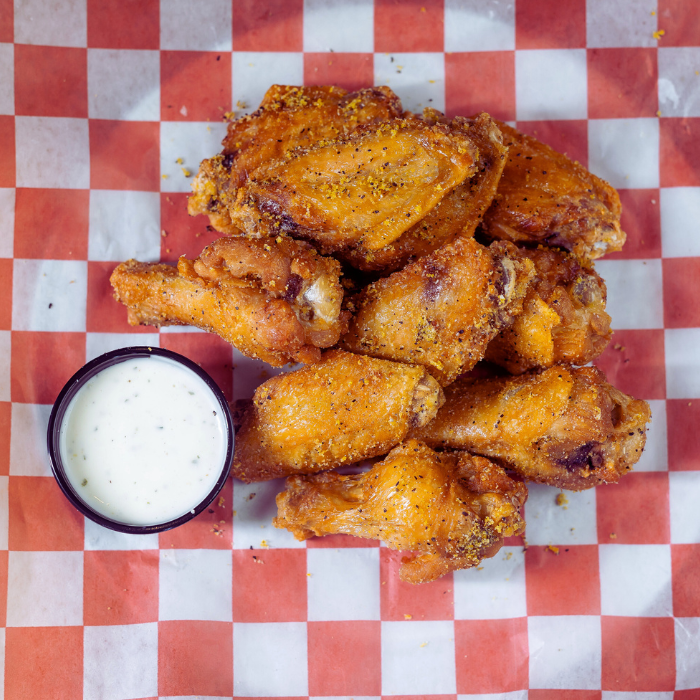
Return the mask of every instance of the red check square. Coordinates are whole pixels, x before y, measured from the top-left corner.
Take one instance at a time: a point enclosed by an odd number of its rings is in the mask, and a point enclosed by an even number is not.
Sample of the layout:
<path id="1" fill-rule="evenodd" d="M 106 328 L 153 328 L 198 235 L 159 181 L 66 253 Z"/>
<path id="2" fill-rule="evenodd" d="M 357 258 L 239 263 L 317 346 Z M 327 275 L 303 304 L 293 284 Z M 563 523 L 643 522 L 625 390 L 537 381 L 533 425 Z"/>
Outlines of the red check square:
<path id="1" fill-rule="evenodd" d="M 388 621 L 402 621 L 406 619 L 421 620 L 451 620 L 454 616 L 453 574 L 450 574 L 430 583 L 418 585 L 407 584 L 399 579 L 399 571 L 401 560 L 406 554 L 385 548 L 380 548 L 380 570 L 381 584 L 380 591 L 381 619 Z"/>
<path id="2" fill-rule="evenodd" d="M 168 531 L 159 534 L 159 545 L 161 549 L 173 548 L 180 549 L 231 549 L 232 541 L 232 507 L 233 495 L 232 478 L 229 478 L 219 494 L 211 504 L 201 513 L 196 517 L 183 525 Z"/>
<path id="3" fill-rule="evenodd" d="M 6 625 L 7 600 L 8 580 L 8 550 L 0 551 L 0 625 L 5 628 Z"/>
<path id="4" fill-rule="evenodd" d="M 601 356 L 595 360 L 594 364 L 604 371 L 607 377 L 607 381 L 621 391 L 646 400 L 664 399 L 666 395 L 664 336 L 663 330 L 619 330 L 615 331 L 609 345 Z"/>
<path id="5" fill-rule="evenodd" d="M 548 121 L 517 121 L 517 129 L 524 133 L 534 137 L 575 161 L 579 161 L 585 168 L 588 163 L 588 128 L 586 120 L 550 120 Z"/>
<path id="6" fill-rule="evenodd" d="M 0 0 L 0 42 L 7 43 L 12 43 L 14 39 L 14 4 L 13 0 Z"/>
<path id="7" fill-rule="evenodd" d="M 510 51 L 494 52 L 453 53 L 445 55 L 445 88 L 446 114 L 451 117 L 458 115 L 470 116 L 483 111 L 488 112 L 494 118 L 505 121 L 515 120 L 515 52 Z"/>
<path id="8" fill-rule="evenodd" d="M 254 0 L 233 0 L 232 42 L 234 51 L 269 51 L 297 52 L 303 50 L 303 0 L 268 0 L 264 3 Z"/>
<path id="9" fill-rule="evenodd" d="M 207 696 L 233 696 L 233 634 L 232 623 L 209 621 L 160 621 L 158 625 L 158 692 L 160 696 L 202 695 Z"/>
<path id="10" fill-rule="evenodd" d="M 305 622 L 307 618 L 307 572 L 306 551 L 302 549 L 273 549 L 251 550 L 233 550 L 233 622 Z M 267 592 L 264 596 L 259 595 L 261 591 Z"/>
<path id="11" fill-rule="evenodd" d="M 602 696 L 602 691 L 594 690 L 575 690 L 571 689 L 551 690 L 536 690 L 530 689 L 528 692 L 528 700 L 601 700 Z"/>
<path id="12" fill-rule="evenodd" d="M 15 187 L 16 164 L 15 149 L 15 120 L 13 115 L 0 115 L 0 163 L 4 164 L 0 170 L 0 187 L 7 187 L 11 188 Z"/>
<path id="13" fill-rule="evenodd" d="M 698 118 L 663 118 L 659 120 L 660 136 L 660 187 L 700 187 L 700 117 Z"/>
<path id="14" fill-rule="evenodd" d="M 675 617 L 700 617 L 700 544 L 671 545 L 672 567 L 673 612 Z"/>
<path id="15" fill-rule="evenodd" d="M 359 53 L 304 53 L 304 83 L 308 85 L 336 85 L 351 92 L 374 84 L 374 69 L 373 54 Z"/>
<path id="16" fill-rule="evenodd" d="M 585 0 L 570 0 L 564 4 L 557 0 L 537 0 L 537 2 L 520 2 L 516 4 L 515 20 L 516 30 L 516 49 L 553 49 L 584 48 L 586 41 L 586 9 Z"/>
<path id="17" fill-rule="evenodd" d="M 658 109 L 658 72 L 655 48 L 638 48 L 608 48 L 588 49 L 587 54 L 588 84 L 588 118 L 623 118 L 654 117 Z"/>
<path id="18" fill-rule="evenodd" d="M 676 400 L 670 399 L 666 401 L 668 441 L 668 463 L 670 471 L 695 471 L 700 470 L 700 431 L 696 430 L 700 422 L 700 401 L 690 401 L 686 399 Z"/>
<path id="19" fill-rule="evenodd" d="M 81 698 L 83 694 L 83 627 L 47 627 L 7 628 L 5 643 L 5 700 L 25 700 L 29 698 Z"/>
<path id="20" fill-rule="evenodd" d="M 695 689 L 683 690 L 676 690 L 673 695 L 673 700 L 700 700 L 700 688 Z"/>
<path id="21" fill-rule="evenodd" d="M 175 333 L 171 334 L 165 333 L 161 335 L 161 347 L 182 354 L 198 364 L 211 376 L 221 389 L 228 400 L 232 400 L 233 379 L 232 356 L 232 350 L 230 345 L 213 334 Z"/>
<path id="22" fill-rule="evenodd" d="M 653 692 L 671 692 L 675 686 L 675 649 L 674 622 L 672 618 L 643 618 L 602 616 L 601 620 L 602 632 L 602 690 Z"/>
<path id="23" fill-rule="evenodd" d="M 522 618 L 496 620 L 455 620 L 456 681 L 458 694 L 506 693 L 527 688 L 529 682 L 527 618 Z M 503 659 L 508 659 L 508 663 L 504 666 Z"/>
<path id="24" fill-rule="evenodd" d="M 11 424 L 11 408 L 12 406 L 10 402 L 0 402 L 0 476 L 9 476 L 10 448 Z"/>
<path id="25" fill-rule="evenodd" d="M 188 193 L 161 193 L 161 229 L 166 233 L 161 239 L 161 262 L 176 262 L 182 254 L 191 259 L 198 257 L 205 246 L 222 236 L 219 232 L 206 230 L 209 223 L 207 216 L 189 216 L 187 212 Z"/>
<path id="26" fill-rule="evenodd" d="M 89 120 L 90 144 L 90 186 L 94 189 L 123 190 L 156 191 L 160 190 L 160 125 L 156 122 L 137 122 L 102 120 Z"/>
<path id="27" fill-rule="evenodd" d="M 669 486 L 668 474 L 664 472 L 641 472 L 629 474 L 623 477 L 618 484 L 610 484 L 596 488 L 598 540 L 600 544 L 666 544 L 670 542 Z"/>
<path id="28" fill-rule="evenodd" d="M 87 0 L 87 39 L 89 48 L 158 50 L 160 42 L 159 21 L 159 0 Z"/>
<path id="29" fill-rule="evenodd" d="M 696 0 L 658 0 L 659 27 L 664 29 L 665 33 L 662 40 L 664 46 L 698 46 L 697 17 L 697 5 Z M 700 697 L 700 690 L 697 695 Z"/>
<path id="30" fill-rule="evenodd" d="M 558 555 L 546 547 L 529 547 L 525 554 L 526 574 L 527 610 L 529 615 L 599 615 L 601 610 L 598 547 L 594 545 L 571 545 L 567 547 L 560 546 Z"/>
<path id="31" fill-rule="evenodd" d="M 52 404 L 67 381 L 85 362 L 85 333 L 17 331 L 13 331 L 11 342 L 11 391 L 12 401 L 21 403 L 44 404 Z"/>
<path id="32" fill-rule="evenodd" d="M 444 0 L 374 0 L 374 44 L 376 52 L 390 53 L 395 52 L 444 52 Z"/>
<path id="33" fill-rule="evenodd" d="M 15 111 L 17 115 L 87 118 L 87 49 L 76 48 L 15 44 Z"/>
<path id="34" fill-rule="evenodd" d="M 700 327 L 700 307 L 697 302 L 700 297 L 700 258 L 696 257 L 688 258 L 667 258 L 662 261 L 663 269 L 664 327 L 669 328 L 695 328 Z"/>
<path id="35" fill-rule="evenodd" d="M 231 54 L 226 52 L 183 51 L 161 51 L 161 119 L 165 121 L 219 121 L 225 112 L 231 110 Z"/>
<path id="36" fill-rule="evenodd" d="M 332 622 L 308 622 L 309 694 L 315 696 L 381 696 L 381 623 L 377 621 L 334 621 Z"/>
<path id="37" fill-rule="evenodd" d="M 59 189 L 18 188 L 16 194 L 14 256 L 18 258 L 61 259 L 87 260 L 89 217 L 89 190 Z"/>
<path id="38" fill-rule="evenodd" d="M 9 476 L 9 549 L 16 551 L 82 551 L 84 539 L 84 518 L 69 502 L 52 477 Z M 60 527 L 47 527 L 47 523 L 60 523 Z"/>
<path id="39" fill-rule="evenodd" d="M 158 621 L 158 589 L 159 555 L 158 551 L 86 551 L 84 555 L 83 613 L 85 625 L 123 625 Z"/>
<path id="40" fill-rule="evenodd" d="M 12 300 L 13 278 L 13 258 L 4 258 L 0 260 L 0 295 L 4 302 L 0 307 L 0 330 L 10 330 L 12 325 Z"/>
<path id="41" fill-rule="evenodd" d="M 658 189 L 630 189 L 618 191 L 622 206 L 621 227 L 628 236 L 622 251 L 606 255 L 606 259 L 644 259 L 661 257 L 660 195 Z"/>
<path id="42" fill-rule="evenodd" d="M 116 301 L 114 297 L 114 290 L 108 281 L 118 262 L 88 261 L 88 274 L 86 318 L 86 331 L 91 332 L 116 333 L 153 333 L 155 329 L 150 326 L 132 326 L 128 323 L 126 306 Z"/>

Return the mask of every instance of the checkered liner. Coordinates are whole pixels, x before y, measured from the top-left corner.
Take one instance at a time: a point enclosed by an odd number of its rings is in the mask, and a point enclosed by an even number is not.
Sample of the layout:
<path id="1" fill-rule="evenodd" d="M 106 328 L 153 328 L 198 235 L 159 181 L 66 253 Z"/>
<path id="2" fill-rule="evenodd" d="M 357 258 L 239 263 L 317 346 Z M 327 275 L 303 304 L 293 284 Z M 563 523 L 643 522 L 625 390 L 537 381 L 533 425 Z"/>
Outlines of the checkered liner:
<path id="1" fill-rule="evenodd" d="M 0 693 L 7 700 L 276 697 L 603 700 L 700 698 L 700 37 L 697 0 L 168 0 L 14 0 L 0 0 L 0 399 L 0 639 L 5 652 Z M 635 472 L 616 485 L 573 494 L 559 507 L 554 489 L 534 486 L 526 508 L 528 549 L 515 539 L 484 565 L 417 588 L 398 582 L 399 555 L 373 542 L 337 536 L 300 543 L 270 525 L 278 483 L 227 484 L 217 505 L 187 525 L 159 536 L 129 537 L 101 529 L 72 511 L 50 475 L 43 443 L 50 407 L 65 380 L 86 361 L 113 348 L 141 343 L 173 349 L 203 364 L 231 399 L 249 395 L 272 370 L 237 353 L 216 337 L 184 329 L 130 328 L 106 281 L 115 263 L 130 258 L 175 261 L 180 254 L 195 255 L 216 236 L 186 214 L 186 192 L 201 159 L 218 152 L 225 111 L 248 111 L 274 83 L 392 86 L 410 110 L 429 105 L 453 115 L 485 110 L 567 153 L 620 189 L 627 248 L 596 264 L 607 283 L 616 336 L 598 363 L 618 388 L 650 401 L 655 415 L 646 451 Z"/>

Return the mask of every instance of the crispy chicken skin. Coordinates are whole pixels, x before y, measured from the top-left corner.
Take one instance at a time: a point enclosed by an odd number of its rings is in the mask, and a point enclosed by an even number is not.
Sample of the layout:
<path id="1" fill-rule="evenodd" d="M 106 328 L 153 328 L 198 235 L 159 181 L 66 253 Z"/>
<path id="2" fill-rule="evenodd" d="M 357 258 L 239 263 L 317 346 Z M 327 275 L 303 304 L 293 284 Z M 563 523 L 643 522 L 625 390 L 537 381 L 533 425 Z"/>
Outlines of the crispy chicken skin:
<path id="1" fill-rule="evenodd" d="M 238 227 L 231 223 L 229 207 L 233 205 L 237 191 L 253 170 L 264 163 L 284 157 L 286 153 L 298 147 L 307 147 L 323 139 L 332 139 L 350 132 L 359 125 L 376 123 L 400 116 L 402 112 L 400 99 L 387 87 L 370 88 L 351 93 L 338 87 L 328 86 L 316 86 L 304 87 L 273 85 L 267 92 L 257 111 L 229 123 L 222 151 L 219 155 L 203 161 L 192 185 L 193 192 L 188 201 L 189 215 L 204 214 L 209 216 L 211 225 L 218 231 L 229 234 L 240 234 Z"/>
<path id="2" fill-rule="evenodd" d="M 361 245 L 341 253 L 341 257 L 356 268 L 367 271 L 393 271 L 401 268 L 411 260 L 431 253 L 458 236 L 471 238 L 493 199 L 506 161 L 507 150 L 497 124 L 488 114 L 482 113 L 471 119 L 458 117 L 450 122 L 437 110 L 425 109 L 422 118 L 430 123 L 449 123 L 452 128 L 460 129 L 471 139 L 478 149 L 477 173 L 453 189 L 422 219 L 405 232 L 394 242 L 377 250 L 369 250 Z"/>
<path id="3" fill-rule="evenodd" d="M 276 239 L 222 238 L 209 245 L 195 261 L 181 257 L 176 268 L 165 264 L 146 264 L 131 260 L 118 266 L 110 278 L 117 300 L 128 306 L 128 317 L 130 325 L 191 325 L 215 333 L 239 349 L 243 354 L 263 360 L 274 366 L 282 366 L 289 362 L 313 362 L 321 358 L 320 348 L 334 346 L 347 326 L 348 312 L 341 310 L 343 291 L 339 281 L 340 265 L 334 259 L 322 257 L 307 243 L 280 236 Z"/>
<path id="4" fill-rule="evenodd" d="M 432 124 L 414 117 L 387 120 L 378 126 L 360 126 L 348 136 L 321 142 L 307 149 L 298 149 L 288 158 L 259 167 L 238 191 L 232 222 L 250 236 L 275 235 L 280 232 L 311 240 L 324 253 L 346 250 L 360 245 L 367 251 L 378 250 L 393 242 L 437 205 L 455 187 L 476 173 L 478 166 L 478 149 L 464 132 L 444 124 Z"/>
<path id="5" fill-rule="evenodd" d="M 541 244 L 563 248 L 583 259 L 591 260 L 622 248 L 626 237 L 620 226 L 621 204 L 616 190 L 575 162 L 534 138 L 523 134 L 503 123 L 499 124 L 509 151 L 507 160 L 495 199 L 484 218 L 483 231 L 489 238 Z"/>
<path id="6" fill-rule="evenodd" d="M 572 490 L 583 490 L 606 482 L 615 483 L 640 459 L 646 438 L 646 425 L 651 419 L 649 404 L 624 394 L 607 383 L 602 372 L 594 367 L 575 368 L 559 365 L 540 372 L 536 371 L 516 377 L 501 377 L 481 380 L 461 379 L 445 390 L 446 402 L 434 421 L 410 434 L 433 447 L 463 449 L 492 459 L 530 480 Z"/>
<path id="7" fill-rule="evenodd" d="M 525 524 L 520 511 L 527 498 L 527 490 L 524 484 L 507 476 L 503 469 L 486 459 L 463 452 L 436 453 L 418 440 L 410 440 L 391 451 L 385 459 L 363 474 L 346 476 L 331 472 L 310 476 L 292 476 L 287 480 L 286 490 L 277 496 L 278 516 L 273 522 L 276 527 L 289 529 L 300 541 L 314 536 L 341 533 L 382 540 L 392 549 L 414 551 L 413 556 L 404 558 L 400 571 L 400 579 L 414 584 L 432 581 L 451 571 L 477 566 L 482 559 L 494 556 L 502 546 L 504 537 L 523 534 Z"/>
<path id="8" fill-rule="evenodd" d="M 516 374 L 538 367 L 550 367 L 558 363 L 586 364 L 602 353 L 611 338 L 610 317 L 605 311 L 606 287 L 601 277 L 593 270 L 568 253 L 554 249 L 540 247 L 536 249 L 522 249 L 523 254 L 535 264 L 535 278 L 527 292 L 522 313 L 516 317 L 512 325 L 500 332 L 489 344 L 484 358 Z"/>
<path id="9" fill-rule="evenodd" d="M 236 437 L 233 475 L 247 482 L 259 481 L 300 473 L 312 473 L 384 454 L 402 440 L 411 428 L 422 426 L 434 417 L 444 398 L 438 383 L 420 367 L 359 356 L 339 350 L 330 350 L 319 363 L 269 379 L 256 390 L 253 401 L 244 411 Z"/>
<path id="10" fill-rule="evenodd" d="M 499 331 L 511 323 L 514 316 L 522 310 L 523 299 L 534 270 L 533 262 L 522 257 L 514 244 L 500 241 L 487 248 L 470 238 L 459 238 L 430 255 L 420 258 L 403 269 L 375 282 L 349 301 L 354 313 L 348 331 L 342 338 L 342 346 L 351 351 L 394 360 L 422 365 L 444 386 L 452 382 L 459 374 L 472 368 L 484 355 L 488 343 Z"/>

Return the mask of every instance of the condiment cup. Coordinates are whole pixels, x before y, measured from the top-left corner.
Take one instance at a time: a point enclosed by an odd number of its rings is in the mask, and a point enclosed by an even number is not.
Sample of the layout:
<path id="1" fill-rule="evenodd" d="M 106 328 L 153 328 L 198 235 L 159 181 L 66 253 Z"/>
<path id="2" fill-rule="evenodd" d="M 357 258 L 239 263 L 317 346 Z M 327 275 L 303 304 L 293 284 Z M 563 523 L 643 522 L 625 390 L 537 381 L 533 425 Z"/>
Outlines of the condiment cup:
<path id="1" fill-rule="evenodd" d="M 85 516 L 105 528 L 129 534 L 147 534 L 165 531 L 179 526 L 189 521 L 208 507 L 215 499 L 229 476 L 234 448 L 234 430 L 230 409 L 221 389 L 203 369 L 187 358 L 172 351 L 144 346 L 119 349 L 100 356 L 88 363 L 75 373 L 62 389 L 53 406 L 48 425 L 47 444 L 52 471 L 59 486 L 70 503 Z M 226 431 L 226 451 L 222 464 L 216 468 L 220 473 L 211 491 L 200 502 L 191 504 L 191 509 L 174 519 L 149 525 L 132 524 L 111 519 L 98 512 L 84 500 L 68 478 L 61 451 L 61 430 L 72 400 L 88 381 L 106 369 L 128 360 L 139 359 L 149 359 L 154 357 L 161 358 L 178 364 L 204 382 L 213 395 L 213 405 L 218 405 Z"/>

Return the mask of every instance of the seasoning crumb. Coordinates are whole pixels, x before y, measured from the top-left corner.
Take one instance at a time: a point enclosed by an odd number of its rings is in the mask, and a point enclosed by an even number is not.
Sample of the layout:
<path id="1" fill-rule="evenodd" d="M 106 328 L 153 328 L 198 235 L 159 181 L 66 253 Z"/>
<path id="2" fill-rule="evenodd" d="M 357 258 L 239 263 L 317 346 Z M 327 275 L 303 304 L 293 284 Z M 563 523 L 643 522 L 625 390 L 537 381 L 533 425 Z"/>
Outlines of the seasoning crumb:
<path id="1" fill-rule="evenodd" d="M 559 554 L 559 547 L 552 545 L 548 545 L 547 549 L 557 555 Z"/>
<path id="2" fill-rule="evenodd" d="M 414 617 L 410 614 L 406 614 L 408 613 L 404 614 L 404 618 L 407 620 L 413 619 L 411 618 Z"/>
<path id="3" fill-rule="evenodd" d="M 222 496 L 220 496 L 217 502 L 217 506 L 222 508 L 225 502 L 225 498 Z"/>
<path id="4" fill-rule="evenodd" d="M 562 506 L 568 504 L 569 502 L 565 494 L 563 493 L 559 493 L 556 497 L 555 501 L 557 506 Z"/>
<path id="5" fill-rule="evenodd" d="M 185 168 L 183 166 L 181 169 L 185 177 L 189 177 L 191 176 L 191 172 Z"/>
<path id="6" fill-rule="evenodd" d="M 266 540 L 262 540 L 261 543 L 261 547 L 264 548 L 269 548 L 269 545 Z"/>
<path id="7" fill-rule="evenodd" d="M 88 480 L 85 478 L 84 478 L 81 483 L 81 486 L 85 487 L 88 483 Z"/>
<path id="8" fill-rule="evenodd" d="M 421 649 L 422 648 L 427 646 L 428 644 L 428 642 L 424 642 L 420 644 Z"/>
<path id="9" fill-rule="evenodd" d="M 312 575 L 312 574 L 307 572 L 307 577 L 311 577 Z"/>
<path id="10" fill-rule="evenodd" d="M 609 537 L 611 538 L 609 539 L 616 539 L 617 537 L 616 533 L 610 533 Z"/>
<path id="11" fill-rule="evenodd" d="M 665 30 L 661 29 L 656 31 L 652 35 L 654 39 L 658 40 L 662 39 L 660 38 L 665 35 Z"/>

